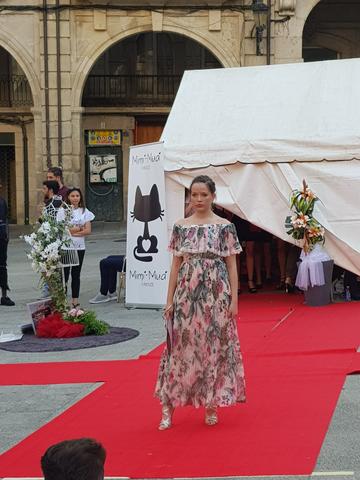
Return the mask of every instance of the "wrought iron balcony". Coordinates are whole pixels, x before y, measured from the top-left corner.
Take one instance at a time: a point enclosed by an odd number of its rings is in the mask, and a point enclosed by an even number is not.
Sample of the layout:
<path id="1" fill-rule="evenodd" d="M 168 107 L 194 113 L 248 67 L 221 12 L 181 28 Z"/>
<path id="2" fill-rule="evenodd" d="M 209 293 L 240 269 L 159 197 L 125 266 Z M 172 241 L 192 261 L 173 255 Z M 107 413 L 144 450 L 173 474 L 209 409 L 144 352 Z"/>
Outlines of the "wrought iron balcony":
<path id="1" fill-rule="evenodd" d="M 83 106 L 171 106 L 175 98 L 181 79 L 181 75 L 89 75 L 84 89 L 83 100 Z"/>
<path id="2" fill-rule="evenodd" d="M 33 106 L 33 101 L 31 91 L 27 78 L 23 75 L 0 75 L 0 107 L 12 107 Z"/>

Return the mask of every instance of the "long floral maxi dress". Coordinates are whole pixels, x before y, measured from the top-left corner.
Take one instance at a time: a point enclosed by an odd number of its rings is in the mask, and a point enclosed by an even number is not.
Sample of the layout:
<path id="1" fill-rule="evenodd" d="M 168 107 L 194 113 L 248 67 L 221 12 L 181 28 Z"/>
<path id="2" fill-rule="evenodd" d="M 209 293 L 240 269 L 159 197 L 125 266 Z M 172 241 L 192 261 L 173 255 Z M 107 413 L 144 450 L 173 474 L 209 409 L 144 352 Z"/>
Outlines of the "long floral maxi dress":
<path id="1" fill-rule="evenodd" d="M 226 406 L 245 401 L 245 380 L 236 322 L 229 314 L 231 296 L 228 272 L 224 257 L 242 252 L 233 224 L 207 224 L 209 225 L 174 226 L 169 247 L 170 252 L 184 259 L 179 270 L 174 299 L 173 336 L 171 353 L 166 346 L 161 358 L 155 392 L 155 396 L 159 398 L 161 403 L 175 407 L 184 405 L 205 406 Z"/>

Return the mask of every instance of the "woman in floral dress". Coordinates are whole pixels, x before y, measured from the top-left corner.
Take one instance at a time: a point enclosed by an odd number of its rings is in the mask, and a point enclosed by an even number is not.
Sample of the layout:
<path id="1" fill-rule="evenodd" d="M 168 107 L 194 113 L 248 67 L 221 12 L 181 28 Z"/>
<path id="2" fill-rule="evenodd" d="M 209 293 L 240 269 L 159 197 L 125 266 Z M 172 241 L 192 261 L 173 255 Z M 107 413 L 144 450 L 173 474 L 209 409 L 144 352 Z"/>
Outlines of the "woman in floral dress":
<path id="1" fill-rule="evenodd" d="M 215 184 L 210 177 L 202 175 L 195 178 L 190 187 L 191 202 L 194 214 L 175 223 L 173 230 L 169 249 L 173 256 L 168 289 L 167 302 L 164 313 L 170 337 L 161 359 L 155 393 L 162 405 L 162 418 L 158 429 L 163 430 L 170 428 L 175 407 L 189 405 L 205 407 L 205 424 L 214 425 L 218 422 L 217 407 L 228 406 L 245 401 L 245 384 L 243 367 L 236 324 L 236 317 L 238 308 L 236 254 L 241 252 L 234 225 L 213 213 L 212 204 L 215 198 Z"/>

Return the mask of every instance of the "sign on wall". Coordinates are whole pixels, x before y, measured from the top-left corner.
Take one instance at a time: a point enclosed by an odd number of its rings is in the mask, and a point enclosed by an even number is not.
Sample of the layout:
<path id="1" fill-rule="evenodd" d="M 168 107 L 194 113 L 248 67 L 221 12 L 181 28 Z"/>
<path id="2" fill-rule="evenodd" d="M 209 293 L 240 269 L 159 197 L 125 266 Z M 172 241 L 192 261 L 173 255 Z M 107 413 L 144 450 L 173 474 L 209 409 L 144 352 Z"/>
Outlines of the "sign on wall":
<path id="1" fill-rule="evenodd" d="M 106 146 L 121 145 L 121 130 L 88 130 L 88 142 L 89 146 Z"/>
<path id="2" fill-rule="evenodd" d="M 166 302 L 166 298 L 170 264 L 170 258 L 167 248 L 168 241 L 165 202 L 165 183 L 163 163 L 163 142 L 147 144 L 130 147 L 127 225 L 127 258 L 126 305 L 162 307 Z"/>
<path id="3" fill-rule="evenodd" d="M 117 168 L 116 155 L 112 154 L 95 154 L 88 155 L 89 161 L 89 179 L 91 183 L 117 183 Z"/>

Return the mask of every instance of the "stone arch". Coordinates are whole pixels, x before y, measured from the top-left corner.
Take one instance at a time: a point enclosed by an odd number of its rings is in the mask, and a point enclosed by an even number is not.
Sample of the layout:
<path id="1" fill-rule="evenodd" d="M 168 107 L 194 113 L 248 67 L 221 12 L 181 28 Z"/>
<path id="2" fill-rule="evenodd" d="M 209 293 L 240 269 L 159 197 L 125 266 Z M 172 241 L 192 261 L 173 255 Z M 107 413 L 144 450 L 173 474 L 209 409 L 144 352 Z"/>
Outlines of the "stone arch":
<path id="1" fill-rule="evenodd" d="M 321 2 L 321 0 L 308 0 L 307 2 L 303 1 L 299 2 L 297 2 L 297 16 L 299 20 L 298 29 L 299 27 L 299 32 L 302 37 L 305 24 L 309 16 L 317 4 Z"/>
<path id="2" fill-rule="evenodd" d="M 324 33 L 319 32 L 314 35 L 314 42 L 320 46 L 326 48 L 333 50 L 340 53 L 342 58 L 350 58 L 353 46 L 352 42 L 345 38 L 341 36 L 336 34 Z"/>
<path id="3" fill-rule="evenodd" d="M 347 29 L 342 26 L 342 22 L 346 22 L 351 19 L 351 8 L 352 4 L 349 4 L 341 10 L 341 19 L 332 8 L 331 1 L 324 0 L 312 1 L 309 6 L 307 14 L 303 21 L 301 36 L 303 46 L 306 39 L 311 37 L 311 44 L 337 52 L 341 55 L 341 58 L 350 58 L 359 56 L 360 48 L 357 32 L 355 28 Z M 318 21 L 322 18 L 323 14 L 325 19 L 329 17 L 329 22 L 334 22 L 330 27 L 326 27 L 320 31 L 316 26 Z"/>
<path id="4" fill-rule="evenodd" d="M 0 46 L 10 54 L 16 61 L 19 65 L 23 71 L 29 83 L 33 99 L 33 109 L 41 109 L 41 104 L 40 85 L 33 66 L 33 61 L 30 56 L 25 53 L 24 49 L 17 40 L 13 38 L 9 35 L 4 35 L 4 30 L 0 30 Z"/>
<path id="5" fill-rule="evenodd" d="M 79 64 L 75 75 L 72 93 L 72 104 L 73 108 L 81 107 L 82 96 L 87 77 L 93 66 L 99 57 L 109 48 L 116 43 L 138 33 L 144 33 L 152 31 L 152 29 L 145 25 L 130 29 L 125 32 L 122 32 L 110 38 L 104 42 L 94 51 L 92 46 L 89 47 L 88 54 L 84 54 L 84 60 Z M 190 38 L 209 50 L 217 59 L 223 67 L 230 67 L 239 66 L 234 55 L 230 59 L 228 54 L 223 49 L 201 36 L 190 30 L 173 26 L 172 28 L 164 28 L 163 31 L 166 32 L 176 33 Z"/>

